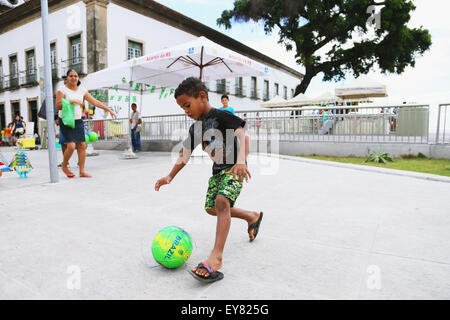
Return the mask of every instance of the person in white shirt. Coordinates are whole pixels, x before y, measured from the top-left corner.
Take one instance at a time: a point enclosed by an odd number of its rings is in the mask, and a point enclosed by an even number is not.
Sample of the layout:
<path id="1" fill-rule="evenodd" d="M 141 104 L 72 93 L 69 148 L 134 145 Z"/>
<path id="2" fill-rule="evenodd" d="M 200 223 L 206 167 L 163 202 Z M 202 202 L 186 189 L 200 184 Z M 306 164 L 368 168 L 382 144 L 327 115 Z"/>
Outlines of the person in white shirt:
<path id="1" fill-rule="evenodd" d="M 68 163 L 74 151 L 76 145 L 77 149 L 79 166 L 79 171 L 80 177 L 92 177 L 85 170 L 86 151 L 84 125 L 82 118 L 82 108 L 84 108 L 84 99 L 92 105 L 109 112 L 114 119 L 118 119 L 116 113 L 91 96 L 85 88 L 80 85 L 78 73 L 74 70 L 70 69 L 67 73 L 67 83 L 59 88 L 56 98 L 56 107 L 59 111 L 59 118 L 60 127 L 66 143 L 66 148 L 63 161 L 61 168 L 68 178 L 72 178 L 76 175 L 68 169 Z M 70 100 L 70 103 L 75 105 L 75 128 L 68 127 L 61 121 L 62 111 L 62 98 Z"/>
<path id="2" fill-rule="evenodd" d="M 136 103 L 132 103 L 131 107 L 133 111 L 130 121 L 131 125 L 131 135 L 133 151 L 138 153 L 141 149 L 140 134 L 141 129 L 142 119 L 139 112 L 137 111 L 137 107 Z"/>

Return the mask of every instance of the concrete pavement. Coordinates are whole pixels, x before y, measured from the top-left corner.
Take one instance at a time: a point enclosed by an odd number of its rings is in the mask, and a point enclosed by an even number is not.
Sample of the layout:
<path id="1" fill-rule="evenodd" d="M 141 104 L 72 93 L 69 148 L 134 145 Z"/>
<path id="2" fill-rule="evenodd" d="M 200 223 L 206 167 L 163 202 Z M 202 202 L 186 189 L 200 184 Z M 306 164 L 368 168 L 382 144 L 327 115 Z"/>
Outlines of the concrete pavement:
<path id="1" fill-rule="evenodd" d="M 249 243 L 246 222 L 233 219 L 224 254 L 223 280 L 210 285 L 197 282 L 185 272 L 209 255 L 214 240 L 216 220 L 202 210 L 212 163 L 207 158 L 195 157 L 169 185 L 155 193 L 153 187 L 156 180 L 170 171 L 173 161 L 168 153 L 142 152 L 137 160 L 120 160 L 121 151 L 100 151 L 100 156 L 87 158 L 87 171 L 93 175 L 93 179 L 68 179 L 60 172 L 60 183 L 49 184 L 48 157 L 45 150 L 28 152 L 33 168 L 27 179 L 19 180 L 17 173 L 5 173 L 0 179 L 0 299 L 362 299 L 450 299 L 450 183 L 326 165 L 319 162 L 302 162 L 273 157 L 250 155 L 249 167 L 253 177 L 245 186 L 235 206 L 252 210 L 262 210 L 265 214 L 257 240 Z M 195 243 L 192 255 L 185 266 L 171 271 L 157 266 L 151 255 L 152 239 L 158 230 L 169 225 L 180 226 L 189 232 Z M 13 150 L 1 148 L 1 152 L 9 159 Z"/>

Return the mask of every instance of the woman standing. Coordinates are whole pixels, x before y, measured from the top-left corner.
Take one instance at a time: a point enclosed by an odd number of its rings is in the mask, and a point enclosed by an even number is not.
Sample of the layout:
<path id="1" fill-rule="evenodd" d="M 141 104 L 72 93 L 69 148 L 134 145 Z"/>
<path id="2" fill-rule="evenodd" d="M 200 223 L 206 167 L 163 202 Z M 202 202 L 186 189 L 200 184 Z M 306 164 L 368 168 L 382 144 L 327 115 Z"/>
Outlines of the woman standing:
<path id="1" fill-rule="evenodd" d="M 116 113 L 91 96 L 85 88 L 80 85 L 78 73 L 74 70 L 70 69 L 67 73 L 67 83 L 58 90 L 56 98 L 56 107 L 59 111 L 59 119 L 60 127 L 66 143 L 66 148 L 62 165 L 62 169 L 68 178 L 72 178 L 76 175 L 68 169 L 68 163 L 75 149 L 75 145 L 77 148 L 80 177 L 91 177 L 91 175 L 84 171 L 86 156 L 86 151 L 84 127 L 82 117 L 82 113 L 84 106 L 84 99 L 92 105 L 109 112 L 114 119 L 118 119 Z M 62 114 L 62 99 L 64 98 L 70 100 L 70 103 L 75 105 L 75 129 L 64 125 L 61 118 Z"/>
<path id="2" fill-rule="evenodd" d="M 18 115 L 16 115 L 13 125 L 12 130 L 14 137 L 14 143 L 16 143 L 19 138 L 23 135 L 25 134 L 25 130 L 26 126 L 25 123 L 22 118 Z"/>

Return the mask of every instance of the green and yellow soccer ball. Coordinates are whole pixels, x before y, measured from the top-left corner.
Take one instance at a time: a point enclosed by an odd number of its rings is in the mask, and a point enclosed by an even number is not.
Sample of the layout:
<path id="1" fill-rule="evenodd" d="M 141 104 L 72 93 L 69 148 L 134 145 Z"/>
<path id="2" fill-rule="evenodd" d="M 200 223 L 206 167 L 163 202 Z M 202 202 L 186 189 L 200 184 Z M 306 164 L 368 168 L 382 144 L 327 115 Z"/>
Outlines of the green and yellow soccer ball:
<path id="1" fill-rule="evenodd" d="M 155 260 L 163 266 L 171 269 L 176 268 L 184 264 L 189 258 L 192 252 L 192 241 L 190 236 L 187 232 L 180 228 L 175 226 L 169 226 L 160 230 L 155 237 L 152 244 L 152 253 Z"/>

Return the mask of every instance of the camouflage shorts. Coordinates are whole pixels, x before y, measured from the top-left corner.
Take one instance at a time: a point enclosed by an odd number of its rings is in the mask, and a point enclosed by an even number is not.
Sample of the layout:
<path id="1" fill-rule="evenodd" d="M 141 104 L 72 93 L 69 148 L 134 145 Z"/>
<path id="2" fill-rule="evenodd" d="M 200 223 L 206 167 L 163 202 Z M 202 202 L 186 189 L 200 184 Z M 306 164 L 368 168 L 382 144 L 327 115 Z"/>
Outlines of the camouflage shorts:
<path id="1" fill-rule="evenodd" d="M 239 195 L 242 189 L 243 184 L 239 183 L 239 179 L 233 179 L 233 174 L 227 174 L 225 173 L 231 169 L 225 169 L 220 172 L 212 176 L 209 180 L 209 184 L 206 197 L 205 205 L 205 209 L 210 209 L 215 207 L 215 203 L 217 195 L 221 194 L 230 200 L 230 207 L 233 207 L 235 202 Z"/>

